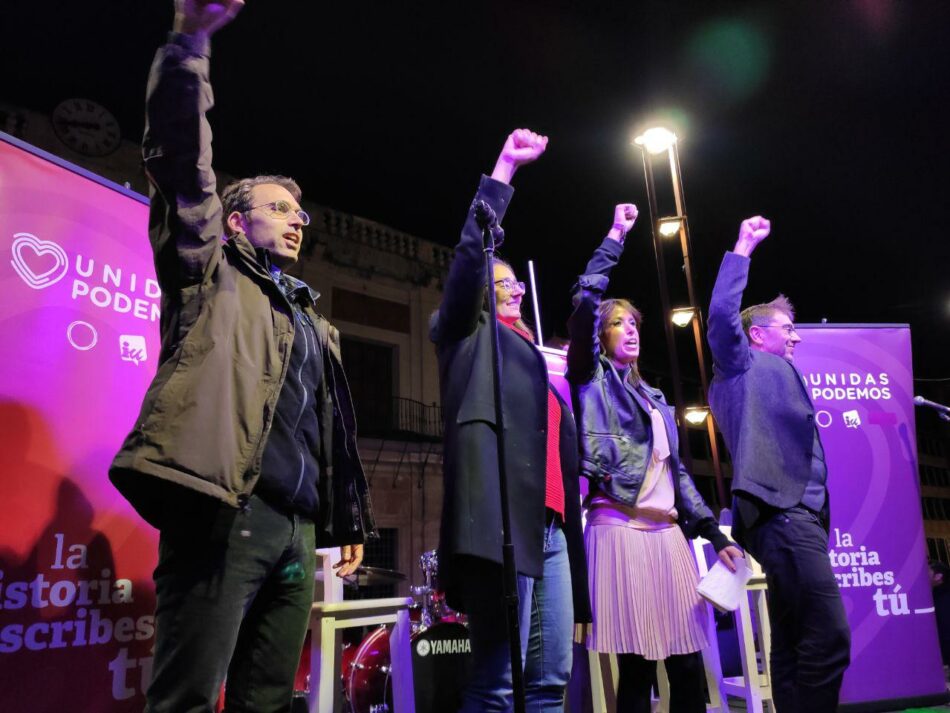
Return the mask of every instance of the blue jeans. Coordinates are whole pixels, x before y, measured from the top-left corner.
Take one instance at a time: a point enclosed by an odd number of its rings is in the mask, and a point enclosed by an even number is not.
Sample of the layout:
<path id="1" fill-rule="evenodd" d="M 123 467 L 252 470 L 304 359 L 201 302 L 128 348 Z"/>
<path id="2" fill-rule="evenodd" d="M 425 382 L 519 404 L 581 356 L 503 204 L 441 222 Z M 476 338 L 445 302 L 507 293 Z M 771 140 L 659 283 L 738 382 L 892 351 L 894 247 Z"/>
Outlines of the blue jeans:
<path id="1" fill-rule="evenodd" d="M 565 690 L 572 668 L 573 605 L 570 570 L 565 536 L 561 527 L 552 524 L 545 530 L 543 578 L 537 579 L 518 575 L 520 634 L 526 693 L 526 712 L 531 713 L 563 712 Z M 464 568 L 463 597 L 468 614 L 472 653 L 472 677 L 463 697 L 462 713 L 508 712 L 512 710 L 512 683 L 506 615 L 503 600 L 502 570 L 497 564 L 473 557 Z"/>

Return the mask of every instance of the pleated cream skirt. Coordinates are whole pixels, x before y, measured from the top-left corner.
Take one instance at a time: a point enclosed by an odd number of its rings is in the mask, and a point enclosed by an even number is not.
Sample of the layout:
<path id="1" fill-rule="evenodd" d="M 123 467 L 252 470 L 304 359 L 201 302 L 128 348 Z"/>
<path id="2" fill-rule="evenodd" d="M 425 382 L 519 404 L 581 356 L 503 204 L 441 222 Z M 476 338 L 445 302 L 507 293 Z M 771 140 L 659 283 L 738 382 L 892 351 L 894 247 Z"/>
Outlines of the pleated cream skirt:
<path id="1" fill-rule="evenodd" d="M 706 647 L 707 605 L 696 592 L 698 575 L 691 550 L 679 527 L 675 525 L 649 530 L 618 524 L 597 524 L 596 517 L 588 522 L 585 537 L 593 618 L 586 643 L 588 649 L 608 653 L 635 653 L 651 660 L 662 660 L 671 655 L 696 652 Z"/>

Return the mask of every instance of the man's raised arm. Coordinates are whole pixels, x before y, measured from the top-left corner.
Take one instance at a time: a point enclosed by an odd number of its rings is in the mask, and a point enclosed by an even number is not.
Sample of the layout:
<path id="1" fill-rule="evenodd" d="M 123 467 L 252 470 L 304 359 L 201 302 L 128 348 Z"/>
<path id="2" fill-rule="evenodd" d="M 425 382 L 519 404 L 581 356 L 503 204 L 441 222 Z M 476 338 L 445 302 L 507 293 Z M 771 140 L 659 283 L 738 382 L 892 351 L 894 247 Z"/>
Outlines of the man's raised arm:
<path id="1" fill-rule="evenodd" d="M 771 223 L 760 215 L 742 221 L 734 251 L 725 253 L 713 291 L 709 311 L 707 335 L 717 374 L 727 377 L 741 373 L 748 369 L 751 361 L 748 342 L 742 327 L 740 312 L 742 295 L 747 283 L 751 254 L 757 245 L 769 235 Z"/>
<path id="2" fill-rule="evenodd" d="M 205 115 L 214 104 L 209 78 L 210 36 L 236 16 L 243 5 L 243 0 L 212 2 L 196 0 L 176 0 L 174 27 L 167 44 L 158 50 L 150 71 L 146 101 L 146 127 L 143 142 L 143 155 L 146 172 L 152 185 L 151 198 L 150 237 L 155 255 L 156 269 L 162 290 L 168 295 L 201 279 L 205 267 L 219 245 L 222 230 L 220 201 L 217 196 L 215 178 L 211 164 L 211 131 Z"/>

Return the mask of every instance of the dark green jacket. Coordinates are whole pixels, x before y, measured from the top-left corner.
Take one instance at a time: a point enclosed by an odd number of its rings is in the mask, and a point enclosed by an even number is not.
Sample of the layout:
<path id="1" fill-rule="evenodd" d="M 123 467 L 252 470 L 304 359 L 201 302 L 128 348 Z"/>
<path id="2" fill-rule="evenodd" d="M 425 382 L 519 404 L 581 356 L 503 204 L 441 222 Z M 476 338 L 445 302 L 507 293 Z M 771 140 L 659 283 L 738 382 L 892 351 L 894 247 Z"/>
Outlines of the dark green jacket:
<path id="1" fill-rule="evenodd" d="M 207 45 L 174 33 L 169 43 L 158 52 L 150 76 L 147 99 L 147 124 L 143 148 L 146 168 L 152 185 L 149 234 L 162 293 L 161 354 L 157 373 L 147 392 L 139 416 L 110 468 L 110 479 L 146 520 L 159 528 L 174 512 L 178 485 L 238 507 L 243 506 L 259 478 L 262 453 L 289 363 L 294 331 L 293 311 L 248 240 L 241 234 L 222 241 L 222 210 L 211 165 L 211 131 L 205 115 L 212 105 Z M 313 321 L 325 360 L 320 407 L 319 492 L 320 512 L 315 513 L 318 546 L 359 543 L 375 529 L 364 475 L 357 451 L 353 407 L 340 358 L 338 333 L 308 302 L 305 308 Z"/>

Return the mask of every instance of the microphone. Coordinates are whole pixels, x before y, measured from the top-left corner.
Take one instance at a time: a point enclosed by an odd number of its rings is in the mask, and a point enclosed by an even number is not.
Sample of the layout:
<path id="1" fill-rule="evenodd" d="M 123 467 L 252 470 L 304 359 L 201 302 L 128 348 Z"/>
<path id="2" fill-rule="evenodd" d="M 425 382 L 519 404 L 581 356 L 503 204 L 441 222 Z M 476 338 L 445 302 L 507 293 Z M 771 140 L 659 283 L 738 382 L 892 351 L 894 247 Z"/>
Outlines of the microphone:
<path id="1" fill-rule="evenodd" d="M 950 414 L 950 407 L 927 399 L 919 395 L 914 397 L 913 401 L 916 406 L 923 406 L 934 409 L 946 414 Z"/>
<path id="2" fill-rule="evenodd" d="M 489 229 L 491 234 L 496 248 L 501 246 L 504 241 L 504 231 L 498 223 L 497 216 L 495 212 L 489 204 L 483 200 L 479 200 L 474 203 L 475 216 L 476 222 L 482 231 Z"/>

